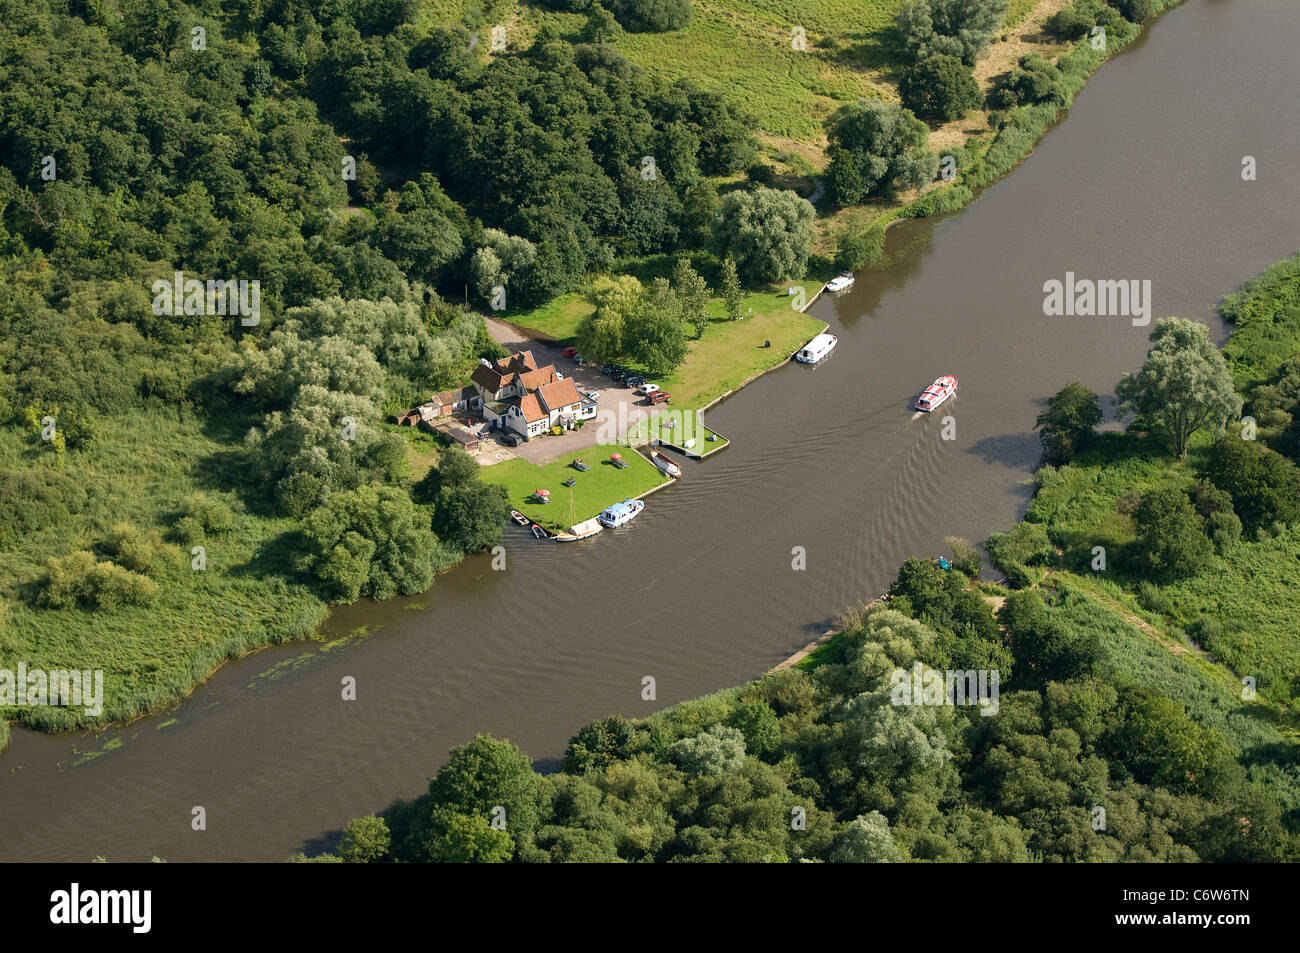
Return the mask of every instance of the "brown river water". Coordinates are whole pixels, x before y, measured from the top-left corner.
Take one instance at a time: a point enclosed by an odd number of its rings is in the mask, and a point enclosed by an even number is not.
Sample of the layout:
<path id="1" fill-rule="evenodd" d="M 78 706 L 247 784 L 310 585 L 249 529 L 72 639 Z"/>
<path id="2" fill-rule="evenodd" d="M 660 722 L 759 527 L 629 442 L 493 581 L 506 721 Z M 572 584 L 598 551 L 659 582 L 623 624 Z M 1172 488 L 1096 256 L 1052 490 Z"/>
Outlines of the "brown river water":
<path id="1" fill-rule="evenodd" d="M 271 649 L 227 665 L 177 710 L 99 735 L 46 736 L 18 729 L 0 764 L 0 860 L 237 860 L 278 861 L 320 843 L 349 819 L 421 792 L 450 749 L 482 730 L 514 741 L 546 769 L 581 724 L 613 711 L 632 716 L 755 678 L 825 630 L 839 608 L 880 593 L 905 557 L 940 553 L 946 534 L 981 540 L 1022 515 L 1039 449 L 1032 425 L 1046 397 L 1076 378 L 1103 395 L 1142 360 L 1149 330 L 1123 317 L 1045 317 L 1043 283 L 1053 278 L 1151 279 L 1155 314 L 1203 319 L 1224 338 L 1212 305 L 1243 279 L 1300 248 L 1300 4 L 1292 0 L 1191 0 L 1161 17 L 1135 45 L 1104 66 L 1024 165 L 956 216 L 891 229 L 892 270 L 860 275 L 853 291 L 811 307 L 840 338 L 838 350 L 820 367 L 783 366 L 710 411 L 706 421 L 734 443 L 705 463 L 688 462 L 680 484 L 653 495 L 637 521 L 582 544 L 545 546 L 510 527 L 506 572 L 492 572 L 488 556 L 471 558 L 421 597 L 341 608 L 328 623 L 336 637 L 367 626 L 368 636 L 326 653 L 313 643 Z M 937 415 L 915 418 L 908 400 L 944 372 L 959 375 L 960 393 Z M 1258 161 L 1258 181 L 1242 182 L 1241 161 L 1248 154 Z M 340 701 L 340 681 L 357 678 L 357 701 Z M 191 808 L 206 808 L 207 831 L 190 830 Z M 641 700 L 642 677 L 656 678 L 657 701 Z M 806 571 L 790 567 L 795 546 L 806 548 Z M 953 417 L 955 440 L 941 438 L 946 415 Z M 109 750 L 87 761 L 78 752 Z"/>

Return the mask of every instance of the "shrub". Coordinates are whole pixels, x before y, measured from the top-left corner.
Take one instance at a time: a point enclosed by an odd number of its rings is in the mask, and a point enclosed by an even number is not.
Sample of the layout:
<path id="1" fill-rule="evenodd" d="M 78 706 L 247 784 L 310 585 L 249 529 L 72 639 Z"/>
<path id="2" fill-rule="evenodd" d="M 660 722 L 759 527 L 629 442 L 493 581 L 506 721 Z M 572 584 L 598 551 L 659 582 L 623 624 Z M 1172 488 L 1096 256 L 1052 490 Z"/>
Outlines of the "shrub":
<path id="1" fill-rule="evenodd" d="M 1046 22 L 1048 29 L 1061 39 L 1067 41 L 1074 42 L 1086 36 L 1096 23 L 1095 19 L 1080 12 L 1072 7 L 1066 7 L 1051 16 Z"/>
<path id="2" fill-rule="evenodd" d="M 874 223 L 870 228 L 859 230 L 847 229 L 838 236 L 834 266 L 843 270 L 856 271 L 868 265 L 875 266 L 881 264 L 884 258 L 885 226 L 881 223 Z"/>
<path id="3" fill-rule="evenodd" d="M 1142 23 L 1156 12 L 1155 0 L 1108 0 L 1109 4 L 1117 9 L 1124 18 L 1133 23 Z"/>
<path id="4" fill-rule="evenodd" d="M 900 80 L 899 89 L 901 101 L 919 117 L 947 122 L 960 118 L 981 104 L 982 94 L 971 69 L 955 56 L 935 55 L 922 60 L 905 70 Z"/>
<path id="5" fill-rule="evenodd" d="M 119 523 L 112 528 L 107 545 L 119 564 L 134 572 L 141 573 L 148 573 L 161 549 L 161 541 L 151 534 L 145 534 L 128 523 Z"/>
<path id="6" fill-rule="evenodd" d="M 663 32 L 680 29 L 690 22 L 693 12 L 691 0 L 610 0 L 609 7 L 621 26 L 631 32 Z"/>
<path id="7" fill-rule="evenodd" d="M 969 202 L 973 195 L 972 190 L 962 183 L 958 182 L 948 186 L 934 189 L 910 204 L 902 211 L 901 218 L 921 218 L 957 210 Z"/>
<path id="8" fill-rule="evenodd" d="M 190 516 L 183 516 L 173 525 L 170 535 L 172 540 L 186 549 L 202 543 L 206 537 L 203 526 L 198 520 Z"/>
<path id="9" fill-rule="evenodd" d="M 232 528 L 235 516 L 229 506 L 220 500 L 212 498 L 202 493 L 193 493 L 186 497 L 181 506 L 182 517 L 190 517 L 198 522 L 206 533 L 222 533 Z"/>
<path id="10" fill-rule="evenodd" d="M 945 539 L 953 554 L 952 566 L 972 579 L 979 579 L 981 567 L 981 560 L 978 550 L 965 538 L 950 536 Z"/>
<path id="11" fill-rule="evenodd" d="M 77 606 L 110 609 L 128 605 L 145 605 L 157 595 L 157 584 L 147 577 L 131 571 L 110 561 L 97 562 L 93 554 L 87 551 L 79 551 L 62 558 L 51 558 L 47 563 L 47 579 L 42 601 L 54 608 L 67 608 Z"/>

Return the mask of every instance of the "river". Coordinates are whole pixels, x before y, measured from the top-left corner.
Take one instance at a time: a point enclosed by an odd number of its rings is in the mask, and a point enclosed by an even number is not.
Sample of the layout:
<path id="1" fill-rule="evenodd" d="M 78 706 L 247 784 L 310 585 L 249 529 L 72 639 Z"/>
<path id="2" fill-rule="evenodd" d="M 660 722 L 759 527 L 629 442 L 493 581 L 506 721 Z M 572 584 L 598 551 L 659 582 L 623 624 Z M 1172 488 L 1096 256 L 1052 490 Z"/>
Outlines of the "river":
<path id="1" fill-rule="evenodd" d="M 612 711 L 634 716 L 756 677 L 826 629 L 840 607 L 877 595 L 907 556 L 938 554 L 947 534 L 981 540 L 1021 516 L 1039 451 L 1032 424 L 1046 397 L 1073 379 L 1107 395 L 1123 372 L 1141 363 L 1149 330 L 1123 317 L 1045 317 L 1042 286 L 1050 278 L 1151 279 L 1155 312 L 1203 319 L 1223 338 L 1212 304 L 1246 277 L 1300 248 L 1299 5 L 1292 0 L 1187 0 L 1099 72 L 1024 165 L 956 216 L 891 229 L 889 246 L 900 258 L 885 274 L 862 274 L 850 294 L 812 307 L 841 339 L 836 353 L 820 368 L 786 365 L 710 411 L 707 422 L 734 442 L 705 464 L 690 462 L 680 484 L 653 495 L 638 521 L 585 543 L 550 547 L 508 530 L 507 571 L 492 572 L 487 557 L 473 557 L 419 598 L 344 607 L 329 620 L 331 633 L 370 632 L 328 653 L 308 644 L 270 649 L 226 666 L 176 711 L 97 736 L 45 736 L 17 728 L 0 765 L 0 860 L 279 860 L 318 843 L 348 819 L 421 792 L 450 749 L 482 730 L 512 740 L 546 768 L 581 724 Z M 915 419 L 907 400 L 942 372 L 960 376 L 960 392 L 941 414 Z M 1258 181 L 1243 182 L 1239 170 L 1246 154 L 1258 162 Z M 357 679 L 357 701 L 340 700 L 340 682 L 348 674 Z M 191 830 L 192 807 L 205 807 L 207 830 Z M 656 678 L 657 700 L 640 698 L 645 675 Z M 806 549 L 806 571 L 792 570 L 792 548 Z M 952 416 L 956 439 L 943 439 L 945 415 Z"/>

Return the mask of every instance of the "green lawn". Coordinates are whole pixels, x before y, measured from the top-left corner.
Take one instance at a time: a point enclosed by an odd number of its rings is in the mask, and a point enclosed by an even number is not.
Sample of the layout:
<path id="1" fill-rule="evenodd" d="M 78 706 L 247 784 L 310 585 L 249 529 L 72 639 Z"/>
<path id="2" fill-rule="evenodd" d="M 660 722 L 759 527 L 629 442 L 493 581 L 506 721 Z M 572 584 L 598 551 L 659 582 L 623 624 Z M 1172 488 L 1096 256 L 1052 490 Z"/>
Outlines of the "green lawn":
<path id="1" fill-rule="evenodd" d="M 825 323 L 797 311 L 785 289 L 792 285 L 802 285 L 810 299 L 825 279 L 820 275 L 797 282 L 786 282 L 777 290 L 767 290 L 745 295 L 741 305 L 742 319 L 734 322 L 727 320 L 721 299 L 711 300 L 709 308 L 711 323 L 700 339 L 690 341 L 686 362 L 664 378 L 648 375 L 671 395 L 674 409 L 700 409 L 756 376 L 784 362 L 799 347 L 826 327 Z M 594 307 L 578 293 L 566 295 L 538 308 L 510 315 L 509 320 L 521 327 L 567 344 L 573 342 L 577 325 Z M 627 365 L 644 373 L 645 368 Z M 770 340 L 771 348 L 763 347 Z"/>
<path id="2" fill-rule="evenodd" d="M 482 469 L 482 480 L 504 486 L 507 490 L 511 506 L 543 525 L 553 528 L 566 528 L 596 515 L 612 504 L 638 496 L 664 483 L 666 478 L 644 457 L 634 450 L 623 449 L 620 454 L 629 467 L 621 470 L 607 463 L 609 456 L 603 448 L 593 447 L 563 457 L 548 464 L 538 465 L 522 459 L 510 460 Z M 548 504 L 529 502 L 528 497 L 538 488 L 550 489 L 552 502 Z M 592 468 L 582 474 L 567 465 L 576 457 L 582 457 Z M 577 481 L 572 490 L 574 520 L 570 520 L 570 490 L 561 483 L 571 477 Z"/>

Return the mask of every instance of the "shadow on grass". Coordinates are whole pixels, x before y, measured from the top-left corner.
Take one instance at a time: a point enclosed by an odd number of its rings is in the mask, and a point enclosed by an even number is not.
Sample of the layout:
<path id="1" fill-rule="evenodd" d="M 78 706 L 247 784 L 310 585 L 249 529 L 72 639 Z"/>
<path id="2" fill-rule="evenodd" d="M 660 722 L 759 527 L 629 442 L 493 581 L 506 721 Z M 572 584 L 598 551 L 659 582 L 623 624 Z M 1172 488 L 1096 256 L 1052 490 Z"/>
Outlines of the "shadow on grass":
<path id="1" fill-rule="evenodd" d="M 841 38 L 841 45 L 829 58 L 837 65 L 856 70 L 899 70 L 907 63 L 907 57 L 901 34 L 892 23 L 869 31 L 848 33 Z"/>

